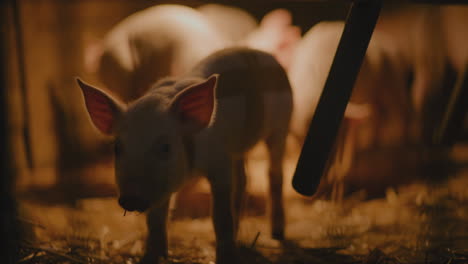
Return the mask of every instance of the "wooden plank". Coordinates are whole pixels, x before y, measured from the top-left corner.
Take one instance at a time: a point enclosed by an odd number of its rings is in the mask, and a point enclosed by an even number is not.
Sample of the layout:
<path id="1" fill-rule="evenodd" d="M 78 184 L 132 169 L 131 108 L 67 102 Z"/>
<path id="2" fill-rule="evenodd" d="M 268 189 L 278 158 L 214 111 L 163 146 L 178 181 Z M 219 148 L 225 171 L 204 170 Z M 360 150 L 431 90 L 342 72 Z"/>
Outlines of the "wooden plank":
<path id="1" fill-rule="evenodd" d="M 468 110 L 468 64 L 463 73 L 459 76 L 451 95 L 449 101 L 447 108 L 444 114 L 442 122 L 440 127 L 434 136 L 434 144 L 439 145 L 441 144 L 451 146 L 458 140 L 461 133 L 464 127 L 464 123 Z"/>
<path id="2" fill-rule="evenodd" d="M 17 263 L 16 255 L 17 251 L 18 235 L 18 230 L 16 224 L 16 212 L 15 201 L 13 193 L 13 182 L 12 159 L 9 136 L 8 121 L 8 117 L 7 86 L 7 64 L 9 53 L 6 27 L 9 17 L 7 12 L 9 3 L 5 0 L 0 0 L 0 24 L 4 30 L 0 30 L 0 211 L 1 219 L 0 230 L 4 244 L 0 249 L 1 263 Z"/>
<path id="3" fill-rule="evenodd" d="M 18 0 L 12 0 L 11 3 L 12 9 L 13 23 L 15 31 L 15 42 L 16 42 L 18 66 L 19 84 L 21 95 L 23 110 L 23 120 L 24 124 L 22 129 L 25 151 L 26 158 L 28 169 L 31 169 L 33 166 L 33 162 L 31 146 L 30 127 L 30 122 L 29 106 L 27 98 L 28 92 L 26 72 L 25 57 L 25 52 L 23 38 L 23 33 L 21 19 L 21 12 L 20 8 L 18 4 Z"/>

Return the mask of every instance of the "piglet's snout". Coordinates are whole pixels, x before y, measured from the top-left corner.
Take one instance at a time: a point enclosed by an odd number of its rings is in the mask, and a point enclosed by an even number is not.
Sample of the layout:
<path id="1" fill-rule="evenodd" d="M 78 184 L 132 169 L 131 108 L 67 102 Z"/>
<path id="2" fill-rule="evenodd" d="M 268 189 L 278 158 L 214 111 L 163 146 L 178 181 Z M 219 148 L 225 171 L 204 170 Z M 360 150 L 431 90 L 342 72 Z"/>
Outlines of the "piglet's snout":
<path id="1" fill-rule="evenodd" d="M 128 211 L 135 211 L 142 212 L 148 209 L 150 204 L 149 201 L 141 197 L 139 197 L 135 195 L 121 195 L 118 201 L 120 206 L 124 209 Z"/>

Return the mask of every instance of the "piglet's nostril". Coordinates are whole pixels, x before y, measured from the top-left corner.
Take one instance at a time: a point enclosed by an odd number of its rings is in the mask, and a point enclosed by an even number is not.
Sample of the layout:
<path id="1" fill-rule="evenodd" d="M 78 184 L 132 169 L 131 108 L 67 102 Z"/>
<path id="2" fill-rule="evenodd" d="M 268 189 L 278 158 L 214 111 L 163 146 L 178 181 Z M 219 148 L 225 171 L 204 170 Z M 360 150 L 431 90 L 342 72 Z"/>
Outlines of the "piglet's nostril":
<path id="1" fill-rule="evenodd" d="M 121 196 L 118 201 L 119 205 L 124 209 L 128 211 L 137 211 L 142 212 L 149 208 L 149 201 L 140 197 L 131 195 L 132 196 Z"/>

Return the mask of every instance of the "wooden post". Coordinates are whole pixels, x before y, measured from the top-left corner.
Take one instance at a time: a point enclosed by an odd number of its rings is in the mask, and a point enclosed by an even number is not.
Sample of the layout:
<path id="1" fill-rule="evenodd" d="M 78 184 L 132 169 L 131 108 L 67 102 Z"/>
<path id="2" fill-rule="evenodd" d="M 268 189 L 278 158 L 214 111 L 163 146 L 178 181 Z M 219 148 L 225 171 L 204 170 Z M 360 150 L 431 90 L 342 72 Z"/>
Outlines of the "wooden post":
<path id="1" fill-rule="evenodd" d="M 34 167 L 33 160 L 31 145 L 30 126 L 30 119 L 28 99 L 27 79 L 26 74 L 25 56 L 25 52 L 23 40 L 23 30 L 21 20 L 21 11 L 17 0 L 11 0 L 12 14 L 13 25 L 15 30 L 15 40 L 17 48 L 18 71 L 19 79 L 18 77 L 23 110 L 23 125 L 22 129 L 24 144 L 26 160 L 28 169 L 32 169 Z"/>
<path id="2" fill-rule="evenodd" d="M 457 141 L 461 131 L 463 130 L 464 120 L 467 115 L 468 111 L 468 64 L 465 68 L 464 72 L 460 73 L 454 88 L 451 93 L 447 107 L 443 117 L 441 125 L 436 132 L 433 140 L 434 144 L 438 145 L 443 144 L 441 145 L 452 146 Z"/>
<path id="3" fill-rule="evenodd" d="M 8 1 L 4 0 L 0 0 L 0 26 L 3 30 L 0 30 L 0 218 L 0 231 L 4 245 L 0 247 L 0 254 L 2 263 L 6 263 L 10 264 L 17 263 L 18 241 L 18 231 L 16 223 L 16 205 L 13 193 L 13 179 L 11 147 L 9 143 L 8 115 L 7 88 L 7 75 L 8 49 L 7 28 L 9 15 L 8 14 Z"/>

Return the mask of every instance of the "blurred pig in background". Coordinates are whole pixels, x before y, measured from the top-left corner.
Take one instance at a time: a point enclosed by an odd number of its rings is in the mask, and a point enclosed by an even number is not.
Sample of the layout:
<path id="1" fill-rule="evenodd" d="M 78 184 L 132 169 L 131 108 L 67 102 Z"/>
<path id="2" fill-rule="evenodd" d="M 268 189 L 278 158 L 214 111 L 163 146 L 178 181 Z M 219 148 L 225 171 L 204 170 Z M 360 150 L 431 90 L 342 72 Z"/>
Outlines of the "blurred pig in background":
<path id="1" fill-rule="evenodd" d="M 329 169 L 327 177 L 323 180 L 317 196 L 339 192 L 339 196 L 346 192 L 342 188 L 338 192 L 334 186 L 338 182 L 342 182 L 344 175 L 352 175 L 344 179 L 345 185 L 363 188 L 372 193 L 379 193 L 392 185 L 408 181 L 416 176 L 406 177 L 405 171 L 416 172 L 422 156 L 419 151 L 405 151 L 404 147 L 428 145 L 444 110 L 444 101 L 453 85 L 441 27 L 445 21 L 441 18 L 440 8 L 436 6 L 416 5 L 400 6 L 386 6 L 379 18 L 352 93 Z M 293 88 L 294 108 L 291 130 L 301 146 L 304 139 L 324 85 L 344 27 L 344 22 L 323 22 L 316 25 L 307 32 L 295 51 L 288 74 Z"/>
<path id="2" fill-rule="evenodd" d="M 405 70 L 404 71 L 411 74 L 409 81 L 409 93 L 413 114 L 416 119 L 412 124 L 416 134 L 416 143 L 432 144 L 432 135 L 439 124 L 445 105 L 444 101 L 453 85 L 449 79 L 452 71 L 449 67 L 445 41 L 442 28 L 445 22 L 441 14 L 441 7 L 429 5 L 403 5 L 389 8 L 382 15 L 377 24 L 375 32 L 380 35 L 381 45 L 387 52 L 394 63 Z"/>
<path id="3" fill-rule="evenodd" d="M 198 11 L 208 19 L 224 38 L 233 43 L 238 43 L 242 41 L 252 32 L 257 29 L 258 25 L 257 19 L 250 14 L 246 11 L 240 8 L 226 5 L 216 4 L 211 3 L 203 5 L 197 8 Z"/>
<path id="4" fill-rule="evenodd" d="M 209 21 L 201 14 L 192 8 L 178 5 L 158 5 L 135 13 L 123 20 L 108 33 L 99 45 L 91 48 L 87 58 L 89 69 L 95 71 L 104 85 L 126 103 L 142 95 L 156 81 L 165 76 L 176 76 L 184 73 L 209 54 L 228 45 L 228 41 L 222 37 Z"/>
<path id="5" fill-rule="evenodd" d="M 302 145 L 309 125 L 312 118 L 325 82 L 344 27 L 344 22 L 321 22 L 307 32 L 298 47 L 289 74 L 294 90 L 294 99 L 295 104 L 292 127 L 292 132 Z M 403 68 L 391 63 L 386 52 L 382 47 L 378 39 L 379 33 L 375 32 L 367 51 L 350 100 L 350 107 L 345 114 L 345 118 L 359 118 L 352 113 L 356 106 L 369 107 L 370 114 L 364 117 L 379 120 L 386 120 L 385 126 L 394 119 L 403 119 L 408 116 L 406 112 L 400 113 L 398 111 L 410 111 L 408 103 L 409 97 L 405 92 L 410 73 L 405 73 Z M 384 129 L 386 131 L 385 135 L 379 132 L 367 132 L 365 136 L 367 142 L 361 142 L 365 145 L 395 145 L 403 136 L 400 132 L 390 136 L 388 129 Z M 394 124 L 393 127 L 401 127 L 402 124 Z M 405 105 L 396 107 L 400 103 Z M 374 129 L 383 129 L 379 126 Z M 385 137 L 389 138 L 383 143 Z"/>
<path id="6" fill-rule="evenodd" d="M 282 9 L 273 11 L 266 15 L 258 27 L 255 18 L 245 11 L 239 8 L 215 4 L 202 5 L 198 10 L 189 7 L 178 5 L 158 5 L 133 14 L 122 21 L 106 34 L 102 41 L 89 47 L 85 58 L 88 70 L 96 73 L 103 84 L 110 90 L 126 102 L 136 99 L 144 93 L 152 83 L 166 76 L 178 76 L 184 73 L 203 58 L 220 49 L 231 46 L 247 46 L 274 54 L 282 64 L 286 65 L 292 46 L 300 37 L 300 32 L 298 28 L 291 25 L 291 14 L 287 11 Z"/>
<path id="7" fill-rule="evenodd" d="M 261 19 L 260 23 L 251 15 L 247 12 L 239 8 L 216 4 L 207 4 L 199 7 L 198 9 L 219 31 L 227 40 L 234 45 L 246 46 L 273 54 L 280 63 L 286 70 L 289 66 L 291 57 L 294 49 L 301 36 L 301 29 L 297 26 L 293 25 L 293 19 L 292 15 L 288 10 L 280 8 L 270 11 Z"/>
<path id="8" fill-rule="evenodd" d="M 292 24 L 293 19 L 291 13 L 285 9 L 275 9 L 266 14 L 262 19 L 258 28 L 247 36 L 244 42 L 246 46 L 272 53 L 285 69 L 288 69 L 290 65 L 292 56 L 297 44 L 301 38 L 301 31 L 299 27 Z"/>
<path id="9" fill-rule="evenodd" d="M 338 181 L 351 169 L 356 151 L 379 146 L 380 147 L 397 145 L 406 141 L 407 133 L 406 119 L 410 117 L 409 98 L 405 93 L 407 80 L 401 68 L 391 64 L 388 58 L 381 48 L 374 34 L 365 57 L 353 91 L 337 141 L 337 146 L 332 158 L 333 161 L 327 177 L 331 177 L 333 182 Z M 308 31 L 298 46 L 289 72 L 289 76 L 293 89 L 294 105 L 291 132 L 299 144 L 302 145 L 312 118 L 325 82 L 344 27 L 344 22 L 321 22 Z M 322 183 L 318 193 L 327 192 L 331 191 L 332 184 L 326 184 Z M 322 182 L 328 182 L 325 178 Z"/>

